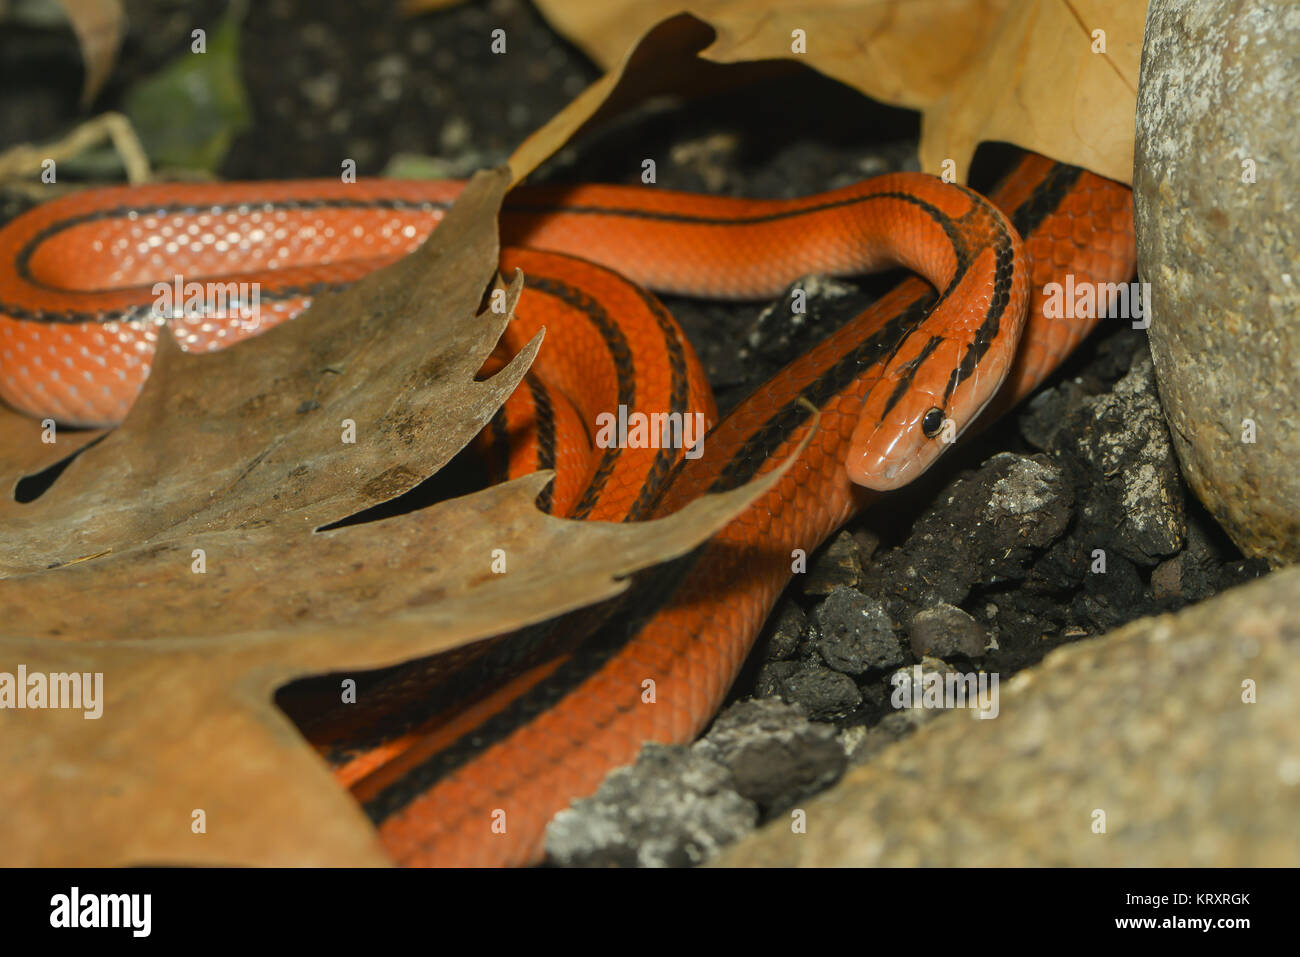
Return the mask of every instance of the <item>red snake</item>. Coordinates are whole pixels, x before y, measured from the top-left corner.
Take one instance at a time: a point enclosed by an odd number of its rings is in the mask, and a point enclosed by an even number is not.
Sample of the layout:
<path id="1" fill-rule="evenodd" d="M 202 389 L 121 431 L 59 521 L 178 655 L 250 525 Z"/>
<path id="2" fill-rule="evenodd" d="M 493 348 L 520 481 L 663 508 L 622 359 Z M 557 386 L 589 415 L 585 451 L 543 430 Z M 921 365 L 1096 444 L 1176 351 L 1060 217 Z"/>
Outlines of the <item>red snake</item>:
<path id="1" fill-rule="evenodd" d="M 525 187 L 512 192 L 502 213 L 503 271 L 523 270 L 527 285 L 500 351 L 509 355 L 543 326 L 551 328 L 533 369 L 480 440 L 505 477 L 555 467 L 557 478 L 538 504 L 564 516 L 622 521 L 668 514 L 701 494 L 738 485 L 785 462 L 817 421 L 816 432 L 777 485 L 694 553 L 646 574 L 601 625 L 589 614 L 476 645 L 388 675 L 345 715 L 326 713 L 305 728 L 368 812 L 393 860 L 405 864 L 510 864 L 540 859 L 546 822 L 571 799 L 591 793 L 609 769 L 632 760 L 644 741 L 689 742 L 712 718 L 790 573 L 794 550 L 810 552 L 872 497 L 915 478 L 978 418 L 986 421 L 1033 390 L 1090 330 L 1095 321 L 1048 319 L 1042 307 L 1044 286 L 1073 273 L 1075 284 L 1127 282 L 1136 264 L 1130 190 L 1090 173 L 1028 153 L 987 200 L 922 174 L 895 174 L 799 200 L 740 200 L 617 186 Z M 300 181 L 120 188 L 81 193 L 37 207 L 0 229 L 0 397 L 23 412 L 76 424 L 107 425 L 122 420 L 146 377 L 157 333 L 155 281 L 257 282 L 262 304 L 253 319 L 197 314 L 171 318 L 176 337 L 191 351 L 220 348 L 300 312 L 314 296 L 406 254 L 436 225 L 461 188 L 459 183 Z M 784 370 L 720 422 L 695 353 L 661 303 L 640 288 L 719 298 L 769 299 L 808 273 L 850 274 L 893 264 L 908 266 L 929 280 L 908 279 Z M 691 457 L 680 448 L 618 448 L 592 442 L 597 415 L 627 412 L 696 414 L 712 428 Z"/>

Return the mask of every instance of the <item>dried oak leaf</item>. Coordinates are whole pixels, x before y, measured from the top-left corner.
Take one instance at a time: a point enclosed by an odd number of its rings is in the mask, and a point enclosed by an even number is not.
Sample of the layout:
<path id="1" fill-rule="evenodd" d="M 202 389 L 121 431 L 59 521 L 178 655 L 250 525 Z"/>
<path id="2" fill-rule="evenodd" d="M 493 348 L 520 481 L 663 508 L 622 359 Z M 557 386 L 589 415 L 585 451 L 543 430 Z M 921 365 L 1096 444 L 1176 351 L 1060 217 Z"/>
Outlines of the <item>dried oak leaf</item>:
<path id="1" fill-rule="evenodd" d="M 298 676 L 385 667 L 516 628 L 618 594 L 631 572 L 689 551 L 780 476 L 707 498 L 666 519 L 634 525 L 568 522 L 541 514 L 533 503 L 550 475 L 543 473 L 407 514 L 328 530 L 323 527 L 404 493 L 440 468 L 479 430 L 519 382 L 540 344 L 540 336 L 495 377 L 473 381 L 510 315 L 478 310 L 497 263 L 496 217 L 509 174 L 500 170 L 476 177 L 439 229 L 419 251 L 336 295 L 324 295 L 300 318 L 217 354 L 187 355 L 164 335 L 146 388 L 124 424 L 87 447 L 36 501 L 0 503 L 0 673 L 103 673 L 102 716 L 87 720 L 81 711 L 0 709 L 0 864 L 232 863 L 278 865 L 385 863 L 367 820 L 272 701 L 273 689 Z M 0 467 L 11 490 L 24 471 L 49 465 L 48 445 L 38 450 L 40 425 L 6 416 Z M 507 574 L 491 571 L 495 549 L 505 554 Z M 342 441 L 347 419 L 355 425 L 356 443 Z M 506 297 L 512 310 L 521 286 L 517 278 Z M 190 828 L 201 809 L 207 832 Z"/>
<path id="2" fill-rule="evenodd" d="M 606 69 L 613 71 L 647 36 L 668 27 L 688 31 L 686 11 L 710 25 L 717 36 L 699 55 L 718 64 L 781 58 L 803 62 L 875 99 L 922 112 L 921 169 L 939 174 L 948 159 L 963 180 L 976 146 L 982 141 L 1006 141 L 1124 182 L 1131 182 L 1137 79 L 1146 4 L 1143 0 L 931 0 L 922 4 L 911 0 L 689 0 L 607 0 L 537 0 L 546 20 Z M 692 89 L 676 68 L 661 71 L 681 92 Z M 796 31 L 802 31 L 805 52 L 795 52 Z"/>

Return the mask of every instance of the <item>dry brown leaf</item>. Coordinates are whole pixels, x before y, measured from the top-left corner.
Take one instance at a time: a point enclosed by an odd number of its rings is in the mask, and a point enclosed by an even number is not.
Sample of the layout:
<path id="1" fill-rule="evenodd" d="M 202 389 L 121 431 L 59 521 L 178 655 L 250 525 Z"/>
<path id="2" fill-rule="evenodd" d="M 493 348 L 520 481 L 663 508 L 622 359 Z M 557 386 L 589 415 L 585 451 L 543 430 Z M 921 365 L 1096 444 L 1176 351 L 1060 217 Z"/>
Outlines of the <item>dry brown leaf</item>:
<path id="1" fill-rule="evenodd" d="M 549 23 L 611 71 L 652 27 L 685 9 L 714 27 L 716 39 L 700 56 L 722 64 L 782 57 L 800 61 L 880 101 L 922 111 L 921 168 L 938 174 L 950 158 L 963 180 L 976 145 L 985 140 L 1005 141 L 1131 183 L 1136 84 L 1146 3 L 1142 0 L 931 0 L 922 4 L 913 0 L 687 0 L 611 0 L 599 4 L 577 0 L 537 0 Z M 807 53 L 792 53 L 793 31 L 804 30 Z M 1093 30 L 1105 32 L 1105 52 L 1094 52 Z M 688 83 L 678 83 L 677 90 L 690 91 Z"/>
<path id="2" fill-rule="evenodd" d="M 115 63 L 124 32 L 126 16 L 121 0 L 60 0 L 81 49 L 85 70 L 81 101 L 83 107 L 88 106 L 107 80 Z"/>
<path id="3" fill-rule="evenodd" d="M 232 863 L 266 865 L 360 865 L 384 863 L 368 821 L 271 699 L 275 687 L 309 674 L 371 669 L 416 657 L 617 594 L 625 587 L 620 577 L 687 550 L 745 506 L 756 489 L 747 487 L 701 500 L 674 517 L 639 526 L 566 522 L 539 516 L 533 502 L 547 477 L 541 474 L 404 517 L 338 530 L 322 549 L 302 548 L 289 560 L 309 562 L 319 580 L 313 594 L 325 597 L 325 623 L 210 637 L 171 638 L 146 632 L 139 639 L 87 640 L 79 634 L 0 638 L 0 659 L 8 670 L 24 664 L 28 673 L 103 673 L 102 718 L 85 720 L 80 711 L 0 710 L 0 866 L 101 865 L 136 863 Z M 220 622 L 248 597 L 236 587 L 225 595 L 224 575 L 190 586 L 176 580 L 172 565 L 145 569 L 134 586 L 150 592 L 156 605 L 187 604 L 196 631 L 220 631 Z M 368 567 L 367 584 L 380 591 L 409 577 L 426 587 L 402 613 L 366 615 L 371 596 L 351 586 L 358 562 Z M 487 556 L 458 541 L 461 536 L 482 545 L 487 520 L 515 570 L 506 576 L 491 576 Z M 60 592 L 53 596 L 61 604 L 92 604 L 103 596 Z M 207 818 L 207 834 L 191 833 L 191 815 L 200 808 Z M 216 627 L 199 625 L 195 617 L 205 610 L 218 619 Z M 280 570 L 273 570 L 269 598 L 278 596 Z M 402 555 L 387 579 L 385 559 Z M 204 591 L 197 597 L 176 594 L 187 587 Z M 91 561 L 53 574 L 94 568 Z M 134 611 L 150 615 L 147 601 Z M 342 607 L 356 601 L 352 616 Z"/>
<path id="4" fill-rule="evenodd" d="M 4 472 L 4 501 L 14 500 L 20 480 L 44 471 L 105 434 L 105 430 L 62 431 L 54 442 L 44 442 L 42 436 L 46 431 L 40 421 L 17 412 L 0 403 L 0 467 Z"/>
<path id="5" fill-rule="evenodd" d="M 475 318 L 483 292 L 496 272 L 495 216 L 504 183 L 501 172 L 481 177 L 478 187 L 421 250 L 336 296 L 324 297 L 306 314 L 236 348 L 205 356 L 185 354 L 165 335 L 144 391 L 123 425 L 71 464 L 52 490 L 32 504 L 0 504 L 0 521 L 9 532 L 0 544 L 0 573 L 11 576 L 65 564 L 83 556 L 220 531 L 275 523 L 307 532 L 404 493 L 440 467 L 482 427 L 522 377 L 531 353 L 488 382 L 474 383 L 474 375 L 509 317 L 491 313 Z M 356 443 L 342 442 L 344 419 L 356 422 Z"/>
<path id="6" fill-rule="evenodd" d="M 473 379 L 510 316 L 477 311 L 498 259 L 495 218 L 509 176 L 503 170 L 477 176 L 432 239 L 413 255 L 316 304 L 300 318 L 236 347 L 206 356 L 187 355 L 165 337 L 146 387 L 125 423 L 77 457 L 44 495 L 30 503 L 0 505 L 5 536 L 0 545 L 0 671 L 103 673 L 103 717 L 88 720 L 78 711 L 0 709 L 0 864 L 102 864 L 154 862 L 375 864 L 383 861 L 368 823 L 271 699 L 276 686 L 305 675 L 370 669 L 418 658 L 617 595 L 627 575 L 697 546 L 779 476 L 697 502 L 671 518 L 635 525 L 567 522 L 544 515 L 533 504 L 549 476 L 541 474 L 408 514 L 327 531 L 315 530 L 405 492 L 437 470 L 476 433 L 523 376 L 540 339 L 487 382 Z M 0 444 L 9 481 L 50 461 L 35 425 L 11 416 L 0 420 L 14 430 Z M 508 575 L 491 573 L 492 549 L 505 551 Z M 341 442 L 344 418 L 356 423 L 357 443 Z M 207 833 L 190 832 L 195 809 L 207 815 Z M 203 549 L 205 573 L 193 571 L 196 549 Z"/>
<path id="7" fill-rule="evenodd" d="M 615 67 L 590 86 L 559 113 L 525 140 L 514 152 L 508 161 L 516 184 L 586 126 L 598 124 L 602 118 L 617 114 L 656 94 L 683 89 L 695 89 L 705 77 L 719 69 L 696 55 L 713 39 L 713 30 L 690 16 L 678 16 L 654 25 L 635 45 L 621 50 Z"/>

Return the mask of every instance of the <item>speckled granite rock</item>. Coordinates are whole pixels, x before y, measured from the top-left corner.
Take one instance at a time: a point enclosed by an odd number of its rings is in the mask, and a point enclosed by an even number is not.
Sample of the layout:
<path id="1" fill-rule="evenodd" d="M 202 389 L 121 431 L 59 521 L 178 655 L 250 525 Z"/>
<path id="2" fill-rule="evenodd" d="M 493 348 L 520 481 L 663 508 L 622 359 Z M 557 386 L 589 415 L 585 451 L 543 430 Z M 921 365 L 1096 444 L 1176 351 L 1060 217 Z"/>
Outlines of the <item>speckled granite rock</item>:
<path id="1" fill-rule="evenodd" d="M 1152 294 L 1150 340 L 1166 416 L 1189 484 L 1246 555 L 1267 558 L 1274 565 L 1300 560 L 1300 401 L 1300 170 L 1300 126 L 1295 121 L 1295 84 L 1300 72 L 1300 5 L 1264 0 L 1152 0 L 1148 12 L 1138 96 L 1134 192 L 1140 271 Z"/>
<path id="2" fill-rule="evenodd" d="M 805 804 L 807 833 L 795 835 L 781 818 L 718 858 L 720 865 L 913 865 L 1300 866 L 1300 587 L 1300 567 L 1280 571 L 1180 613 L 1136 622 L 1101 638 L 1057 649 L 1038 666 L 1001 684 L 999 718 L 979 721 L 967 711 L 940 715 L 849 774 L 835 789 Z M 1258 703 L 1245 703 L 1249 681 Z M 1093 832 L 1102 811 L 1106 832 Z"/>

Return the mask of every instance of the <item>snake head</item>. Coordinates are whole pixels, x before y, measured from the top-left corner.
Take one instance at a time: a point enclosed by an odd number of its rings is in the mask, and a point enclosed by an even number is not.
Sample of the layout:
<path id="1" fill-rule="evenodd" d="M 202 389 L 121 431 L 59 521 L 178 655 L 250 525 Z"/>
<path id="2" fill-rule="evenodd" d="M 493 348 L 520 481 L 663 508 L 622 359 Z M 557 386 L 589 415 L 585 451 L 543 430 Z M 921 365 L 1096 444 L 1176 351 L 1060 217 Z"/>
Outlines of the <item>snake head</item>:
<path id="1" fill-rule="evenodd" d="M 1020 326 L 1012 323 L 1010 348 L 998 340 L 991 349 L 969 336 L 932 332 L 945 326 L 927 321 L 907 336 L 867 394 L 845 461 L 850 479 L 856 483 L 882 492 L 899 488 L 917 479 L 961 436 L 995 396 L 1010 370 Z"/>
<path id="2" fill-rule="evenodd" d="M 971 208 L 984 225 L 971 231 L 984 240 L 961 251 L 959 266 L 950 282 L 937 275 L 929 276 L 941 295 L 928 314 L 900 338 L 876 382 L 869 388 L 849 446 L 846 467 L 852 482 L 882 491 L 897 489 L 922 475 L 978 417 L 1000 389 L 1012 366 L 1025 320 L 1028 298 L 1027 267 L 1022 244 L 1001 213 L 983 204 Z"/>
<path id="3" fill-rule="evenodd" d="M 912 335 L 887 366 L 877 382 L 868 393 L 850 444 L 846 464 L 850 478 L 857 484 L 882 491 L 900 488 L 923 474 L 951 444 L 969 422 L 970 416 L 962 417 L 944 393 L 949 376 L 944 370 L 952 367 L 960 347 L 939 337 L 921 337 L 919 349 Z"/>

